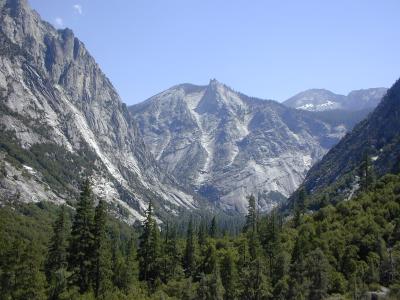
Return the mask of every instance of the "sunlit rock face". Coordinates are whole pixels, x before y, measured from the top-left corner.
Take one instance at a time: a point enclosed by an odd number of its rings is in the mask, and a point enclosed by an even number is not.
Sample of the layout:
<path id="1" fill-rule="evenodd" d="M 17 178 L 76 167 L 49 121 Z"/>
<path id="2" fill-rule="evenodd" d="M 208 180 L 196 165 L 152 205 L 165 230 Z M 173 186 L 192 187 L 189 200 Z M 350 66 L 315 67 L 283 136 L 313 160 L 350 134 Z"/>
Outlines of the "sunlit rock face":
<path id="1" fill-rule="evenodd" d="M 2 137 L 11 136 L 21 148 L 28 152 L 42 144 L 57 151 L 43 153 L 56 161 L 68 157 L 72 160 L 69 167 L 64 161 L 64 169 L 56 170 L 60 175 L 56 179 L 52 170 L 40 165 L 40 170 L 28 165 L 23 167 L 17 164 L 13 165 L 6 159 L 8 154 L 2 151 L 1 155 L 9 175 L 1 179 L 2 200 L 17 199 L 21 201 L 49 200 L 59 202 L 67 200 L 79 185 L 75 178 L 65 178 L 66 168 L 76 168 L 76 173 L 88 174 L 91 178 L 97 195 L 125 212 L 125 216 L 130 222 L 140 218 L 149 200 L 159 203 L 160 209 L 173 214 L 180 207 L 192 208 L 196 206 L 193 196 L 181 190 L 173 178 L 163 173 L 150 153 L 146 148 L 132 117 L 120 99 L 116 91 L 84 46 L 69 29 L 57 30 L 48 23 L 41 20 L 39 15 L 29 7 L 25 0 L 2 0 L 0 4 L 0 79 L 1 113 L 0 120 Z M 91 162 L 88 166 L 79 161 L 79 157 Z M 59 186 L 58 190 L 54 191 L 54 185 Z"/>
<path id="2" fill-rule="evenodd" d="M 315 113 L 289 108 L 275 101 L 252 98 L 237 92 L 214 79 L 206 86 L 184 84 L 173 87 L 139 104 L 132 106 L 130 110 L 137 121 L 145 143 L 161 166 L 179 180 L 191 186 L 198 192 L 224 209 L 245 212 L 247 204 L 246 196 L 253 194 L 258 195 L 260 209 L 267 211 L 271 209 L 291 194 L 302 181 L 310 167 L 333 145 L 344 135 L 348 128 L 342 124 L 333 124 L 321 120 Z"/>

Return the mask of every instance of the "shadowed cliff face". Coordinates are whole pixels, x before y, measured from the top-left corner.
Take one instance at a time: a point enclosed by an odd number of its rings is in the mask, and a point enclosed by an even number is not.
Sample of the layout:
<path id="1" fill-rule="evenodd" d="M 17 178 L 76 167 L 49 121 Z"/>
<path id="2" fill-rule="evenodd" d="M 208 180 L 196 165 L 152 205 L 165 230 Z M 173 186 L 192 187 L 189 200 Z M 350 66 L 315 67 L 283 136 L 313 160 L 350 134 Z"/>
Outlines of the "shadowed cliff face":
<path id="1" fill-rule="evenodd" d="M 131 220 L 139 217 L 150 198 L 160 204 L 161 210 L 175 210 L 181 206 L 188 208 L 195 206 L 193 197 L 180 189 L 172 178 L 163 174 L 158 167 L 152 155 L 147 150 L 131 116 L 112 85 L 83 45 L 73 34 L 70 29 L 56 30 L 48 23 L 41 20 L 38 14 L 34 11 L 22 0 L 0 1 L 0 35 L 1 43 L 0 64 L 0 81 L 2 137 L 10 136 L 16 146 L 28 152 L 42 143 L 56 145 L 61 152 L 66 151 L 76 158 L 75 164 L 76 170 L 75 178 L 59 178 L 61 189 L 49 196 L 41 195 L 55 201 L 63 201 L 76 191 L 79 179 L 84 174 L 91 174 L 95 192 L 112 204 L 120 206 L 129 211 Z M 19 200 L 32 201 L 30 190 L 34 187 L 38 190 L 45 190 L 48 183 L 43 173 L 48 172 L 45 167 L 41 171 L 33 169 L 31 179 L 23 178 L 17 183 L 9 176 L 2 179 L 6 197 L 18 194 Z M 77 157 L 82 156 L 81 152 L 90 153 L 91 167 L 76 166 Z M 22 173 L 21 165 L 12 165 L 6 159 L 5 164 L 11 173 Z M 6 158 L 11 153 L 3 148 L 1 154 Z M 31 183 L 32 176 L 37 178 L 37 184 Z M 61 168 L 60 174 L 69 173 Z"/>
<path id="2" fill-rule="evenodd" d="M 276 102 L 251 98 L 236 92 L 215 80 L 211 80 L 208 86 L 198 86 L 186 84 L 176 86 L 130 108 L 144 137 L 145 143 L 162 167 L 179 179 L 190 185 L 201 194 L 216 202 L 224 209 L 246 210 L 247 203 L 246 196 L 252 193 L 259 196 L 260 207 L 264 210 L 269 210 L 291 194 L 302 181 L 309 168 L 333 145 L 343 136 L 348 129 L 344 124 L 324 121 L 314 113 L 288 108 Z"/>

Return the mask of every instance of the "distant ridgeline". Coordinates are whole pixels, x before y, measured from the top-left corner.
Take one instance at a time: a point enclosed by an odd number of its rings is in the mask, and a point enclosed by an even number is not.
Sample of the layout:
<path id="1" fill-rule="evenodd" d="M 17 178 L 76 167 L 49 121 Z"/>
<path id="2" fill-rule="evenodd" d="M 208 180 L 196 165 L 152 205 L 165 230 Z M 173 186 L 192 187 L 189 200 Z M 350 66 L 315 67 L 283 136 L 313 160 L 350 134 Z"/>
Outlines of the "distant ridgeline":
<path id="1" fill-rule="evenodd" d="M 304 190 L 308 196 L 307 206 L 312 209 L 316 209 L 326 202 L 336 203 L 352 196 L 358 191 L 368 189 L 374 180 L 388 173 L 397 173 L 400 169 L 400 81 L 397 81 L 389 90 L 377 107 L 366 119 L 362 121 L 335 146 L 317 163 L 311 168 L 299 190 L 293 194 L 286 205 L 286 209 L 293 205 L 297 198 L 300 190 Z"/>

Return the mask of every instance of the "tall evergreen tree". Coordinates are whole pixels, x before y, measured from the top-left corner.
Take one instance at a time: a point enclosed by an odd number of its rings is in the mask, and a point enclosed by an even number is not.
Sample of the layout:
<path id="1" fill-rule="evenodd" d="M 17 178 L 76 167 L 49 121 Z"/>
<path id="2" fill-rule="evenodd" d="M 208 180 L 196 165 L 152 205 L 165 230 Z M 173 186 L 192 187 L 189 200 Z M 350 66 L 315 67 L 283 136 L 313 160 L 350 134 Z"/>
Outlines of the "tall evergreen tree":
<path id="1" fill-rule="evenodd" d="M 280 237 L 280 229 L 279 218 L 276 211 L 272 211 L 269 215 L 265 217 L 261 223 L 260 236 L 261 234 L 261 242 L 267 256 L 268 261 L 269 277 L 271 278 L 273 286 L 281 278 L 276 276 L 276 275 L 281 267 L 278 261 L 279 255 L 282 253 L 282 249 Z"/>
<path id="2" fill-rule="evenodd" d="M 196 266 L 196 260 L 195 253 L 196 249 L 195 244 L 195 239 L 194 235 L 193 222 L 192 218 L 190 218 L 188 226 L 186 240 L 186 244 L 183 261 L 183 265 L 185 273 L 187 277 L 193 276 L 195 274 Z"/>
<path id="3" fill-rule="evenodd" d="M 93 233 L 94 238 L 93 249 L 93 267 L 92 272 L 93 289 L 96 297 L 99 297 L 100 295 L 104 295 L 106 291 L 110 288 L 111 284 L 112 271 L 111 264 L 111 253 L 107 235 L 106 230 L 106 221 L 107 217 L 106 212 L 105 205 L 104 201 L 100 200 L 97 206 L 95 211 Z"/>
<path id="4" fill-rule="evenodd" d="M 85 180 L 82 186 L 80 198 L 77 205 L 76 212 L 73 222 L 72 227 L 70 244 L 68 253 L 69 269 L 72 273 L 71 278 L 71 283 L 79 287 L 80 292 L 83 293 L 89 290 L 91 286 L 91 277 L 93 257 L 93 246 L 94 242 L 93 229 L 93 222 L 94 212 L 92 194 L 89 180 Z"/>
<path id="5" fill-rule="evenodd" d="M 223 300 L 224 294 L 225 294 L 225 290 L 221 280 L 220 273 L 217 264 L 215 264 L 214 268 L 210 276 L 210 280 L 209 283 L 211 293 L 211 298 L 209 299 L 218 300 Z"/>
<path id="6" fill-rule="evenodd" d="M 255 197 L 252 195 L 248 197 L 248 212 L 246 216 L 246 223 L 244 229 L 244 233 L 245 231 L 248 241 L 248 247 L 251 260 L 255 260 L 257 257 L 259 249 L 260 243 L 259 244 L 258 227 L 258 214 L 257 210 Z"/>
<path id="7" fill-rule="evenodd" d="M 139 279 L 147 281 L 151 288 L 154 288 L 156 281 L 160 276 L 160 241 L 159 230 L 153 215 L 153 208 L 152 203 L 150 200 L 148 209 L 146 213 L 146 218 L 143 224 L 143 231 L 139 239 L 138 259 L 139 261 Z"/>
<path id="8" fill-rule="evenodd" d="M 214 240 L 208 240 L 207 245 L 204 246 L 201 255 L 201 260 L 197 270 L 199 273 L 210 274 L 212 273 L 214 269 L 217 262 L 217 258 L 215 245 Z"/>
<path id="9" fill-rule="evenodd" d="M 202 219 L 198 227 L 198 243 L 200 247 L 202 247 L 206 245 L 207 239 L 207 227 L 206 223 L 204 219 Z"/>
<path id="10" fill-rule="evenodd" d="M 324 254 L 320 248 L 317 249 L 309 253 L 306 258 L 307 274 L 310 284 L 309 288 L 310 292 L 309 297 L 310 300 L 318 300 L 325 299 L 327 295 L 328 285 L 328 275 L 329 263 L 326 258 Z"/>
<path id="11" fill-rule="evenodd" d="M 302 221 L 302 217 L 306 210 L 306 193 L 304 188 L 301 188 L 297 196 L 297 200 L 294 203 L 294 212 L 293 223 L 295 228 L 299 227 L 300 226 Z"/>
<path id="12" fill-rule="evenodd" d="M 38 247 L 34 241 L 27 243 L 17 238 L 12 244 L 5 254 L 1 257 L 0 268 L 0 299 L 36 299 L 34 300 L 45 299 L 45 289 L 46 279 L 44 275 L 40 270 L 42 262 Z"/>
<path id="13" fill-rule="evenodd" d="M 309 286 L 310 284 L 307 276 L 307 270 L 306 255 L 310 252 L 313 247 L 311 242 L 314 237 L 314 228 L 308 224 L 307 225 L 303 224 L 299 229 L 299 231 L 292 253 L 292 259 L 290 269 L 289 295 L 289 299 L 308 299 Z"/>
<path id="14" fill-rule="evenodd" d="M 235 265 L 234 255 L 231 249 L 228 249 L 224 254 L 221 263 L 221 278 L 225 291 L 224 299 L 228 300 L 232 300 L 236 299 L 237 295 L 237 280 L 238 280 L 237 276 L 236 263 Z"/>
<path id="15" fill-rule="evenodd" d="M 225 292 L 224 287 L 222 284 L 221 279 L 216 260 L 213 260 L 213 264 L 211 267 L 211 273 L 207 275 L 208 274 L 200 273 L 200 279 L 199 286 L 197 290 L 197 295 L 196 299 L 215 300 L 223 300 L 223 296 Z"/>
<path id="16" fill-rule="evenodd" d="M 216 218 L 217 217 L 213 216 L 210 227 L 209 232 L 209 234 L 211 238 L 216 238 L 217 234 L 217 223 Z"/>
<path id="17" fill-rule="evenodd" d="M 304 188 L 301 188 L 299 192 L 297 203 L 300 210 L 301 214 L 304 214 L 306 209 L 306 193 Z"/>
<path id="18" fill-rule="evenodd" d="M 257 213 L 256 200 L 254 196 L 252 195 L 251 194 L 248 198 L 248 212 L 246 216 L 246 222 L 244 228 L 244 232 L 253 231 L 251 232 L 256 232 L 257 228 L 258 215 Z"/>
<path id="19" fill-rule="evenodd" d="M 135 236 L 132 235 L 128 243 L 127 248 L 127 254 L 126 254 L 124 266 L 123 271 L 123 290 L 128 290 L 129 287 L 135 282 L 135 278 L 137 278 L 138 273 L 138 269 L 136 257 L 137 257 L 136 244 L 135 245 L 136 240 Z"/>
<path id="20" fill-rule="evenodd" d="M 164 243 L 163 246 L 163 281 L 168 282 L 170 278 L 174 278 L 177 274 L 180 263 L 180 255 L 177 243 L 178 243 L 177 234 L 175 226 L 170 226 L 172 225 L 167 224 Z"/>
<path id="21" fill-rule="evenodd" d="M 62 206 L 56 220 L 53 225 L 53 234 L 51 238 L 45 263 L 45 272 L 48 284 L 49 284 L 49 299 L 58 299 L 60 294 L 66 290 L 67 286 L 67 238 L 66 217 L 65 208 L 66 207 Z"/>
<path id="22" fill-rule="evenodd" d="M 241 299 L 257 300 L 266 299 L 271 296 L 271 291 L 267 276 L 265 275 L 265 271 L 263 261 L 258 257 L 251 261 L 246 269 L 242 273 L 241 278 L 243 289 L 241 295 Z"/>
<path id="23" fill-rule="evenodd" d="M 367 150 L 363 155 L 363 159 L 361 163 L 359 171 L 360 175 L 360 183 L 362 191 L 367 191 L 371 185 L 372 185 L 375 179 L 371 157 L 368 152 Z"/>
<path id="24" fill-rule="evenodd" d="M 123 254 L 122 254 L 120 242 L 119 240 L 113 240 L 112 247 L 111 266 L 112 264 L 112 281 L 114 286 L 123 291 L 127 292 L 129 288 L 129 283 L 128 274 L 128 265 Z M 136 255 L 135 258 L 136 260 Z"/>

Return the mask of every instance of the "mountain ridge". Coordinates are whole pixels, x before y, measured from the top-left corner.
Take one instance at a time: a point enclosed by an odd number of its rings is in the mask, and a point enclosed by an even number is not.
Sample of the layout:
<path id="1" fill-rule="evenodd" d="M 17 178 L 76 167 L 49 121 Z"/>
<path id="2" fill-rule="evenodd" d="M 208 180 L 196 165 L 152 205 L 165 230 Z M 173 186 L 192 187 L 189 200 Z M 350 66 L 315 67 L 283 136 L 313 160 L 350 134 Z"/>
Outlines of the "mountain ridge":
<path id="1" fill-rule="evenodd" d="M 306 177 L 302 185 L 309 194 L 321 197 L 327 195 L 334 201 L 339 201 L 352 196 L 354 192 L 358 190 L 362 184 L 360 176 L 360 172 L 365 164 L 370 164 L 377 176 L 381 176 L 387 173 L 396 173 L 400 171 L 400 134 L 398 129 L 400 128 L 400 80 L 397 80 L 387 92 L 380 103 L 372 113 L 365 119 L 357 124 L 352 131 L 347 134 L 344 138 L 325 155 L 323 159 L 311 168 Z M 319 201 L 322 199 L 313 199 L 313 201 Z M 290 198 L 295 199 L 295 194 Z"/>
<path id="2" fill-rule="evenodd" d="M 128 107 L 136 119 L 146 144 L 161 166 L 178 178 L 184 178 L 184 183 L 189 185 L 213 202 L 220 203 L 224 209 L 246 211 L 246 196 L 252 193 L 260 194 L 260 208 L 268 210 L 289 195 L 300 182 L 311 164 L 318 160 L 346 131 L 345 126 L 331 126 L 329 122 L 322 122 L 313 112 L 299 111 L 272 100 L 265 100 L 247 96 L 212 78 L 207 86 L 199 86 L 190 84 L 176 85 L 140 103 Z M 304 152 L 305 161 L 295 155 Z M 282 166 L 278 166 L 279 161 L 283 161 Z"/>
<path id="3" fill-rule="evenodd" d="M 4 166 L 9 175 L 1 177 L 2 195 L 13 198 L 18 196 L 19 201 L 32 201 L 30 192 L 33 187 L 41 191 L 40 196 L 56 202 L 63 202 L 72 197 L 76 191 L 81 176 L 91 176 L 94 186 L 94 191 L 100 198 L 104 198 L 117 211 L 126 209 L 129 223 L 140 218 L 151 198 L 163 212 L 175 213 L 182 208 L 195 208 L 197 200 L 170 176 L 163 173 L 145 146 L 133 119 L 112 84 L 86 49 L 83 43 L 78 40 L 70 29 L 56 30 L 48 23 L 42 21 L 37 13 L 30 9 L 26 1 L 16 0 L 7 0 L 0 3 L 0 36 L 4 50 L 0 58 L 0 83 L 2 115 L 0 119 L 2 139 L 1 155 L 5 157 Z M 77 164 L 74 174 L 68 171 L 68 166 L 54 158 L 55 152 L 68 158 Z M 48 197 L 44 191 L 56 185 L 63 191 Z M 89 165 L 79 160 L 81 154 L 92 160 Z M 56 171 L 50 169 L 53 164 L 57 166 Z M 32 172 L 25 172 L 29 167 Z"/>
<path id="4" fill-rule="evenodd" d="M 350 91 L 347 95 L 336 94 L 326 89 L 309 89 L 301 92 L 282 102 L 284 105 L 298 109 L 313 111 L 346 110 L 351 111 L 363 110 L 368 109 L 372 109 L 376 107 L 386 92 L 387 88 L 380 87 L 376 88 L 369 88 Z"/>

